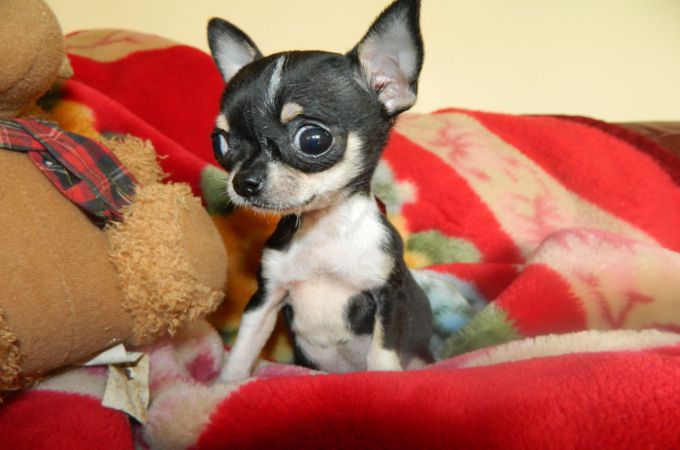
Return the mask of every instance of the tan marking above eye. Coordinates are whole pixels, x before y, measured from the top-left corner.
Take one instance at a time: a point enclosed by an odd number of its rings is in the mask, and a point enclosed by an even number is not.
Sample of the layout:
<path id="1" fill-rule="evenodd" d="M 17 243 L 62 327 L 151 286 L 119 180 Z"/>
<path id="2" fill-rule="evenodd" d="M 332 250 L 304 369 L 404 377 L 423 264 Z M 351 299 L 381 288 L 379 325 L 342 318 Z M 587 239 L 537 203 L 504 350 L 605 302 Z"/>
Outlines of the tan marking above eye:
<path id="1" fill-rule="evenodd" d="M 302 106 L 298 104 L 293 102 L 289 102 L 284 105 L 281 111 L 280 118 L 281 123 L 286 124 L 304 112 L 304 110 Z"/>
<path id="2" fill-rule="evenodd" d="M 229 132 L 230 130 L 228 122 L 226 118 L 223 114 L 219 114 L 217 117 L 216 122 L 216 127 L 221 129 L 226 132 Z"/>

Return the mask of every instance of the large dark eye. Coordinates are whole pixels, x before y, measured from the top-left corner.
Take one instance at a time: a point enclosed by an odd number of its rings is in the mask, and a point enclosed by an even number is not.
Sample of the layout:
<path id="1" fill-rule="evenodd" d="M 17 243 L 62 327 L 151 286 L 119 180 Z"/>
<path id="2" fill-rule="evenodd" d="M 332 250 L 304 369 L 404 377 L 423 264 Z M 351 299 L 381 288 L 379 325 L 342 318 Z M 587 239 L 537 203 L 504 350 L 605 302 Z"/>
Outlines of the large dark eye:
<path id="1" fill-rule="evenodd" d="M 212 135 L 212 144 L 214 155 L 216 159 L 219 163 L 227 168 L 229 158 L 228 157 L 229 149 L 227 140 L 227 136 L 225 132 L 221 130 L 215 130 Z"/>
<path id="2" fill-rule="evenodd" d="M 305 125 L 298 130 L 295 139 L 295 143 L 299 150 L 308 155 L 313 156 L 319 156 L 328 150 L 331 146 L 333 142 L 333 136 L 328 131 L 321 127 L 316 125 Z"/>

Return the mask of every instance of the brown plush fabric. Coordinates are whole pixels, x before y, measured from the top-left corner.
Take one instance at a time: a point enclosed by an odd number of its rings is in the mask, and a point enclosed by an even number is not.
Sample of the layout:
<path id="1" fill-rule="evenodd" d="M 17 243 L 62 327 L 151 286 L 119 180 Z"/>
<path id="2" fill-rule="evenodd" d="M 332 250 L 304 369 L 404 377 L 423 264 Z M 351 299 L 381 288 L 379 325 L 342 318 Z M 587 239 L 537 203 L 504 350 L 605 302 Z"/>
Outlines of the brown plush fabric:
<path id="1" fill-rule="evenodd" d="M 2 66 L 0 73 L 0 117 L 11 117 L 16 115 L 46 92 L 55 80 L 64 62 L 64 41 L 61 29 L 54 15 L 43 0 L 1 0 L 0 5 L 0 15 L 2 22 L 0 29 L 0 59 Z"/>
<path id="2" fill-rule="evenodd" d="M 31 163 L 26 155 L 2 150 L 0 154 L 0 228 L 0 287 L 0 304 L 3 310 L 4 328 L 17 336 L 17 345 L 21 353 L 21 372 L 27 374 L 38 374 L 53 368 L 75 363 L 98 352 L 116 342 L 127 339 L 132 333 L 132 320 L 122 306 L 124 298 L 120 289 L 120 280 L 115 269 L 106 258 L 109 248 L 106 235 L 55 189 L 44 175 Z"/>
<path id="3" fill-rule="evenodd" d="M 156 153 L 150 141 L 128 135 L 123 138 L 119 137 L 104 139 L 103 143 L 112 151 L 125 167 L 127 167 L 141 185 L 148 185 L 162 180 L 167 177 L 156 160 Z"/>
<path id="4" fill-rule="evenodd" d="M 226 252 L 220 242 L 218 234 L 197 198 L 193 197 L 188 186 L 179 184 L 152 184 L 138 188 L 134 202 L 124 210 L 125 221 L 111 226 L 107 231 L 111 247 L 111 260 L 119 273 L 125 296 L 124 307 L 134 319 L 134 332 L 133 343 L 146 343 L 165 333 L 173 334 L 180 325 L 215 309 L 222 299 L 226 273 Z M 209 277 L 205 274 L 216 274 Z"/>
<path id="5" fill-rule="evenodd" d="M 219 291 L 219 295 L 213 298 L 219 299 L 211 304 L 211 311 L 217 308 L 223 299 L 226 286 L 227 270 L 227 254 L 225 245 L 211 218 L 204 210 L 197 198 L 188 205 L 187 213 L 180 216 L 183 235 L 181 242 L 184 255 L 189 266 L 199 282 L 215 291 Z"/>
<path id="6" fill-rule="evenodd" d="M 0 209 L 8 213 L 0 215 L 0 238 L 0 287 L 0 391 L 21 387 L 35 377 L 55 368 L 79 362 L 118 342 L 145 343 L 164 333 L 172 333 L 184 323 L 214 310 L 222 299 L 226 280 L 226 252 L 218 232 L 208 215 L 186 185 L 167 185 L 157 182 L 164 177 L 150 142 L 129 136 L 122 139 L 104 139 L 121 161 L 133 171 L 141 183 L 133 204 L 125 209 L 125 222 L 111 226 L 104 232 L 92 224 L 86 216 L 59 193 L 24 154 L 0 150 Z"/>
<path id="7" fill-rule="evenodd" d="M 20 386 L 17 383 L 19 378 L 20 362 L 20 355 L 17 343 L 17 336 L 10 330 L 5 325 L 2 312 L 0 309 L 0 390 L 5 389 L 12 389 Z"/>

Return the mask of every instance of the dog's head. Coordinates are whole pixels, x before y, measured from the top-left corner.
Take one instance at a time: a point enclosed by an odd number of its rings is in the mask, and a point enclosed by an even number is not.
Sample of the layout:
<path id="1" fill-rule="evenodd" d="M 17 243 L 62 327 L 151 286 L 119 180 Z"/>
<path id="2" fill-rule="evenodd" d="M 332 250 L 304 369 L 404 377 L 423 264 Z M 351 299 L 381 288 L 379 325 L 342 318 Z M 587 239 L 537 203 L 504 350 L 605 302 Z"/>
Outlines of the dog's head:
<path id="1" fill-rule="evenodd" d="M 264 57 L 250 38 L 235 26 L 221 19 L 211 19 L 208 28 L 209 45 L 215 61 L 228 87 L 224 91 L 213 137 L 213 146 L 217 160 L 230 172 L 228 194 L 234 203 L 264 210 L 283 212 L 299 212 L 327 206 L 341 195 L 368 189 L 371 178 L 395 116 L 415 104 L 418 78 L 423 61 L 423 48 L 419 25 L 419 0 L 396 0 L 380 15 L 360 42 L 346 55 L 316 51 L 291 51 Z"/>

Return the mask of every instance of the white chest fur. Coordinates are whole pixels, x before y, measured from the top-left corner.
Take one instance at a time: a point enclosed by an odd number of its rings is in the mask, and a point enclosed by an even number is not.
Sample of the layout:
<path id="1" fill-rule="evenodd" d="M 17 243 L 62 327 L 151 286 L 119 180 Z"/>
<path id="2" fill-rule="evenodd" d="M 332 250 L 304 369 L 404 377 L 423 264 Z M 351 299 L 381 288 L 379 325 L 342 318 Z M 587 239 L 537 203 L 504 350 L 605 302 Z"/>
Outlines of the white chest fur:
<path id="1" fill-rule="evenodd" d="M 381 222 L 380 212 L 373 197 L 355 196 L 344 202 L 340 202 L 331 209 L 315 217 L 304 217 L 300 228 L 285 250 L 266 250 L 263 255 L 262 264 L 263 273 L 267 281 L 267 289 L 286 291 L 286 302 L 292 306 L 294 311 L 293 329 L 298 344 L 308 356 L 326 370 L 338 371 L 365 370 L 365 358 L 370 341 L 369 336 L 357 336 L 352 333 L 345 318 L 346 305 L 349 299 L 360 292 L 384 284 L 393 267 L 393 259 L 382 249 L 388 238 L 388 231 Z"/>
<path id="2" fill-rule="evenodd" d="M 358 291 L 368 289 L 384 282 L 392 268 L 393 261 L 381 248 L 388 238 L 388 233 L 380 219 L 380 213 L 373 197 L 355 196 L 344 202 L 340 202 L 331 209 L 317 217 L 305 217 L 298 232 L 285 250 L 266 250 L 262 259 L 263 269 L 270 286 L 292 290 L 296 284 L 309 281 L 319 276 L 333 278 Z"/>

